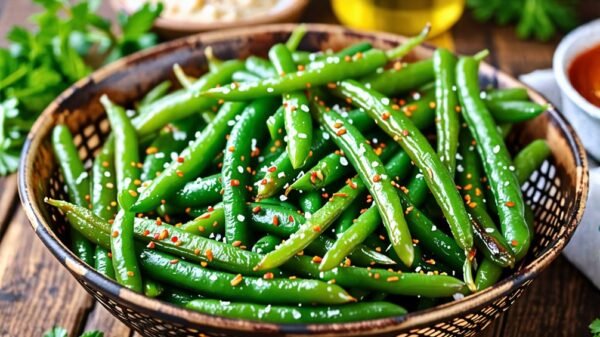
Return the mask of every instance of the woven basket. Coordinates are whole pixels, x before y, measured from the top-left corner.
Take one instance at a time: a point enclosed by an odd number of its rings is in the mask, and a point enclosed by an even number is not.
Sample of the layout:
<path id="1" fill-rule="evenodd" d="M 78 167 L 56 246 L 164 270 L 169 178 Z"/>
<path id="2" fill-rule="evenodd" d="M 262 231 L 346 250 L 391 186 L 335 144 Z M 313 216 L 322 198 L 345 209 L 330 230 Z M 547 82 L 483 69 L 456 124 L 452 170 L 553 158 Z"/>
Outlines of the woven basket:
<path id="1" fill-rule="evenodd" d="M 153 86 L 165 79 L 172 79 L 171 65 L 178 62 L 190 75 L 199 75 L 207 69 L 202 49 L 210 44 L 218 57 L 225 58 L 243 58 L 251 54 L 266 55 L 270 46 L 287 38 L 294 25 L 275 25 L 222 32 L 209 33 L 171 42 L 111 64 L 71 87 L 49 106 L 35 125 L 24 148 L 19 175 L 19 190 L 21 199 L 34 230 L 44 243 L 86 290 L 100 302 L 116 317 L 132 328 L 146 336 L 302 336 L 306 335 L 337 336 L 474 336 L 510 307 L 539 273 L 558 256 L 581 219 L 587 195 L 588 177 L 585 153 L 575 133 L 554 107 L 534 120 L 516 126 L 508 139 L 510 149 L 515 150 L 535 139 L 547 139 L 553 155 L 523 186 L 525 199 L 535 212 L 535 236 L 531 251 L 515 271 L 493 287 L 460 300 L 403 316 L 355 323 L 310 325 L 281 325 L 222 318 L 193 312 L 134 293 L 103 277 L 82 262 L 67 248 L 68 226 L 58 211 L 43 204 L 43 197 L 64 198 L 63 185 L 51 148 L 50 136 L 53 126 L 59 122 L 66 123 L 74 133 L 80 155 L 88 167 L 110 128 L 98 100 L 105 92 L 118 104 L 129 106 Z M 355 42 L 366 40 L 381 48 L 389 48 L 403 42 L 404 38 L 390 34 L 364 33 L 327 25 L 309 25 L 308 32 L 300 47 L 307 50 L 338 49 Z M 480 75 L 483 83 L 495 87 L 515 87 L 523 84 L 483 63 Z M 409 57 L 416 59 L 429 57 L 433 49 L 419 46 Z M 543 97 L 530 90 L 531 99 L 539 103 L 547 103 Z"/>

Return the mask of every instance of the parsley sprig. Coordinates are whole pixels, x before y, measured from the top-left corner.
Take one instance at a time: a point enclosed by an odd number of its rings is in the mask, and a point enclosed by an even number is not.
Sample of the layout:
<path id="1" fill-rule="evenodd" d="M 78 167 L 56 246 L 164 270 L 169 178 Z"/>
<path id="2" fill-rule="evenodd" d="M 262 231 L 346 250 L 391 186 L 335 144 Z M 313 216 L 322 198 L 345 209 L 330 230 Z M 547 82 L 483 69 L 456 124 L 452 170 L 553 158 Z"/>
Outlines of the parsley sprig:
<path id="1" fill-rule="evenodd" d="M 513 22 L 517 22 L 517 36 L 523 39 L 534 38 L 542 41 L 546 41 L 555 36 L 558 31 L 567 31 L 577 26 L 578 22 L 576 10 L 577 0 L 468 0 L 467 3 L 472 10 L 473 16 L 480 21 L 486 21 L 495 20 L 496 23 L 504 25 Z"/>
<path id="2" fill-rule="evenodd" d="M 27 133 L 40 112 L 57 96 L 72 83 L 86 76 L 95 68 L 142 49 L 155 45 L 158 40 L 156 35 L 150 32 L 153 23 L 162 10 L 162 4 L 147 4 L 130 15 L 119 13 L 117 19 L 120 34 L 115 33 L 112 29 L 110 21 L 96 14 L 102 0 L 85 0 L 74 2 L 67 0 L 34 0 L 43 10 L 29 17 L 35 26 L 32 31 L 20 26 L 13 27 L 6 36 L 9 46 L 5 48 L 0 48 L 0 175 L 7 175 L 17 170 L 20 151 Z"/>
<path id="3" fill-rule="evenodd" d="M 43 337 L 69 337 L 68 334 L 67 330 L 61 327 L 53 327 L 53 328 L 49 330 L 44 333 Z M 103 332 L 101 332 L 96 330 L 94 331 L 88 331 L 83 333 L 80 337 L 102 337 L 104 336 Z"/>

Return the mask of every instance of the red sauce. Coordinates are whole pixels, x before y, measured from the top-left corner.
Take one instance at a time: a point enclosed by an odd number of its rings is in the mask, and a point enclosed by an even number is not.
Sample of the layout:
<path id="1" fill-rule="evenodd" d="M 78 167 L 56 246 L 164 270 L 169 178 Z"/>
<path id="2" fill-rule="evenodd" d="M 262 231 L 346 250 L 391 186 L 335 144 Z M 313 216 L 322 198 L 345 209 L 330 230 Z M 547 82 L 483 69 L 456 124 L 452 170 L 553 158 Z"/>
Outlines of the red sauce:
<path id="1" fill-rule="evenodd" d="M 568 71 L 569 79 L 576 90 L 588 101 L 594 105 L 600 107 L 600 45 L 596 45 L 596 46 L 582 53 L 575 58 L 570 65 Z"/>

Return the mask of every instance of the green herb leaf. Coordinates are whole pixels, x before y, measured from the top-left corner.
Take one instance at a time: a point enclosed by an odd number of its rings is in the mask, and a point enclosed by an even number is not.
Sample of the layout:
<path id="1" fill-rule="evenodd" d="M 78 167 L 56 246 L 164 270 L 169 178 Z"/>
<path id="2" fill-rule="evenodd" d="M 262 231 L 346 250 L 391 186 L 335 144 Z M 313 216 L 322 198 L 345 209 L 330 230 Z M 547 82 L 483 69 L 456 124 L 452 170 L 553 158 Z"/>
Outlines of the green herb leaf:
<path id="1" fill-rule="evenodd" d="M 600 337 L 600 318 L 598 318 L 593 321 L 592 322 L 589 326 L 590 331 L 593 335 L 593 337 Z"/>
<path id="2" fill-rule="evenodd" d="M 53 327 L 52 329 L 46 332 L 43 336 L 44 337 L 68 337 L 68 333 L 67 332 L 64 328 L 60 327 Z"/>
<path id="3" fill-rule="evenodd" d="M 87 331 L 89 332 L 85 332 L 79 337 L 102 337 L 104 336 L 103 332 L 99 331 Z"/>

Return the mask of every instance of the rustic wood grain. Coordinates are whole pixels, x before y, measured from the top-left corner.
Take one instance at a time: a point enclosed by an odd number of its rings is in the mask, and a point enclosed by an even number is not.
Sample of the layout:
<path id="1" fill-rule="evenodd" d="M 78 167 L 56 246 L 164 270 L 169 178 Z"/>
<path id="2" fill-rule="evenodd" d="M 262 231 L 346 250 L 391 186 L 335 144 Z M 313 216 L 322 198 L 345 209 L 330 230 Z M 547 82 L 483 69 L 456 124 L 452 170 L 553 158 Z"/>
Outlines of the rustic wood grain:
<path id="1" fill-rule="evenodd" d="M 100 304 L 94 304 L 92 300 L 55 259 L 34 235 L 22 211 L 9 206 L 16 203 L 16 176 L 0 180 L 0 337 L 27 336 L 41 336 L 42 332 L 55 324 L 63 326 L 72 334 L 89 329 L 104 330 L 106 336 L 129 336 L 142 337 L 114 318 Z M 486 337 L 517 336 L 589 336 L 587 326 L 594 317 L 600 316 L 600 293 L 571 265 L 562 256 L 534 281 L 531 287 L 508 312 L 498 319 L 482 335 Z M 513 75 L 517 75 L 537 69 L 551 67 L 552 54 L 559 38 L 547 43 L 517 40 L 512 27 L 499 27 L 475 22 L 467 12 L 452 31 L 456 48 L 459 53 L 472 54 L 487 47 L 492 53 L 486 61 Z M 28 0 L 0 0 L 0 37 L 4 36 L 13 24 L 28 25 L 25 19 L 37 8 Z M 329 1 L 312 1 L 301 20 L 307 22 L 338 23 L 330 8 Z M 581 4 L 584 20 L 600 16 L 600 3 L 596 0 L 584 0 Z M 106 15 L 113 13 L 105 0 L 99 13 Z"/>
<path id="2" fill-rule="evenodd" d="M 10 221 L 11 216 L 18 204 L 17 189 L 17 180 L 15 175 L 5 178 L 0 178 L 0 242 L 6 227 Z"/>
<path id="3" fill-rule="evenodd" d="M 76 282 L 50 253 L 38 238 L 34 234 L 23 211 L 19 208 L 11 222 L 0 246 L 0 337 L 42 336 L 43 332 L 55 325 L 64 326 L 69 332 L 78 332 L 83 324 L 89 310 L 93 303 L 92 298 Z"/>

